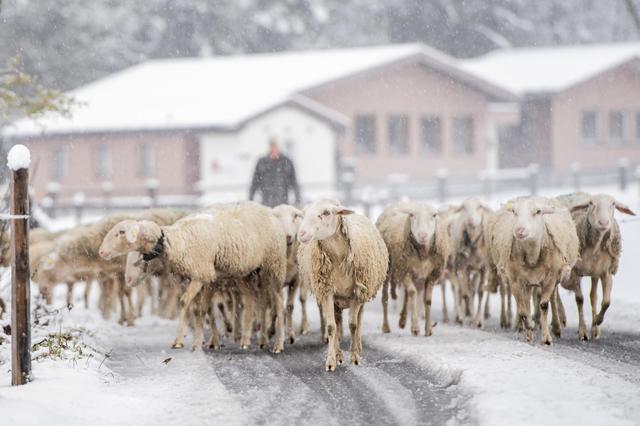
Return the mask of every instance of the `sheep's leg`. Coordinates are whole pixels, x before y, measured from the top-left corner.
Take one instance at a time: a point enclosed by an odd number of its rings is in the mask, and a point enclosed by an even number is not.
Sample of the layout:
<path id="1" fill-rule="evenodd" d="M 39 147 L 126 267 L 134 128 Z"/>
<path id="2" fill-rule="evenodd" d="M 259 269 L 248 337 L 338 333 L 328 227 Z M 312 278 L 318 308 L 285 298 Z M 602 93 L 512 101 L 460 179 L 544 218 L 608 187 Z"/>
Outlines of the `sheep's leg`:
<path id="1" fill-rule="evenodd" d="M 539 302 L 540 316 L 541 340 L 542 345 L 552 345 L 552 338 L 549 332 L 548 314 L 550 301 L 556 290 L 556 282 L 555 277 L 543 282 L 543 286 L 540 292 Z"/>
<path id="2" fill-rule="evenodd" d="M 286 323 L 286 332 L 287 338 L 290 344 L 293 344 L 295 341 L 295 334 L 293 324 L 293 314 L 295 298 L 295 295 L 297 288 L 296 278 L 287 286 L 286 314 L 285 325 Z"/>
<path id="3" fill-rule="evenodd" d="M 559 316 L 559 301 L 558 286 L 556 286 L 551 298 L 552 320 L 552 332 L 554 336 L 558 338 L 561 337 L 561 322 Z"/>
<path id="4" fill-rule="evenodd" d="M 360 324 L 361 312 L 363 309 L 363 304 L 357 301 L 351 301 L 349 309 L 349 326 L 351 339 L 350 350 L 350 363 L 354 365 L 359 365 L 361 362 L 361 347 Z"/>
<path id="5" fill-rule="evenodd" d="M 240 345 L 241 349 L 248 349 L 251 344 L 251 339 L 253 332 L 256 307 L 256 296 L 249 291 L 245 291 L 241 297 L 242 308 L 238 315 L 242 318 L 240 319 L 242 329 Z"/>
<path id="6" fill-rule="evenodd" d="M 511 286 L 507 283 L 506 283 L 507 307 L 507 328 L 511 328 L 513 320 L 514 314 L 513 316 L 512 301 L 512 290 Z"/>
<path id="7" fill-rule="evenodd" d="M 117 286 L 118 295 L 118 299 L 120 304 L 120 317 L 118 323 L 122 325 L 125 324 L 127 317 L 126 313 L 125 294 L 125 289 L 123 283 L 114 280 Z"/>
<path id="8" fill-rule="evenodd" d="M 334 305 L 334 312 L 336 324 L 336 330 L 335 345 L 334 352 L 335 350 L 336 361 L 338 365 L 343 365 L 344 361 L 343 353 L 341 349 L 341 345 L 343 334 L 342 308 Z"/>
<path id="9" fill-rule="evenodd" d="M 533 318 L 535 323 L 538 325 L 540 324 L 540 314 L 541 316 L 540 307 L 540 294 L 538 291 L 534 291 L 532 295 L 533 299 L 534 313 Z"/>
<path id="10" fill-rule="evenodd" d="M 202 350 L 205 341 L 204 334 L 204 320 L 209 303 L 208 302 L 211 296 L 210 292 L 207 288 L 203 288 L 194 300 L 193 312 L 194 316 L 194 339 L 191 347 L 191 351 Z M 211 324 L 212 340 L 215 333 L 217 338 L 217 330 L 214 332 L 215 323 L 213 315 L 211 315 Z"/>
<path id="11" fill-rule="evenodd" d="M 449 320 L 446 297 L 446 280 L 442 280 L 441 285 L 442 307 L 442 315 L 443 323 L 447 323 L 450 321 Z"/>
<path id="12" fill-rule="evenodd" d="M 326 318 L 325 318 L 323 309 L 321 304 L 318 300 L 317 302 L 321 325 L 321 339 L 322 343 L 326 344 L 330 341 L 326 332 L 327 331 L 326 324 Z"/>
<path id="13" fill-rule="evenodd" d="M 120 280 L 121 286 L 124 287 L 124 293 L 126 298 L 127 306 L 127 326 L 135 326 L 135 311 L 132 296 L 132 288 L 124 286 L 124 277 L 121 277 Z"/>
<path id="14" fill-rule="evenodd" d="M 407 294 L 407 300 L 408 308 L 411 312 L 411 333 L 416 337 L 419 333 L 419 322 L 418 313 L 417 294 L 417 290 L 413 281 L 409 275 L 406 275 L 404 282 L 405 291 Z"/>
<path id="15" fill-rule="evenodd" d="M 506 329 L 511 328 L 508 326 L 507 311 L 507 287 L 505 282 L 501 282 L 499 288 L 501 305 L 501 309 L 500 324 L 501 328 Z"/>
<path id="16" fill-rule="evenodd" d="M 424 294 L 423 296 L 424 300 L 425 322 L 425 336 L 431 336 L 432 334 L 431 310 L 432 298 L 433 283 L 426 281 L 424 285 Z"/>
<path id="17" fill-rule="evenodd" d="M 490 310 L 490 292 L 486 290 L 483 292 L 486 294 L 484 306 L 484 313 L 483 317 L 485 321 L 491 317 Z"/>
<path id="18" fill-rule="evenodd" d="M 575 299 L 577 307 L 579 324 L 578 328 L 579 340 L 588 340 L 584 318 L 584 313 L 583 308 L 584 302 L 584 298 L 581 287 L 580 278 L 574 275 L 570 277 L 571 287 L 575 294 Z"/>
<path id="19" fill-rule="evenodd" d="M 85 309 L 89 309 L 89 303 L 90 293 L 93 283 L 94 277 L 88 277 L 85 281 L 85 285 L 83 297 Z"/>
<path id="20" fill-rule="evenodd" d="M 383 318 L 382 333 L 390 333 L 390 330 L 388 316 L 388 310 L 389 288 L 389 281 L 385 280 L 383 284 L 381 300 L 382 300 L 383 314 Z"/>
<path id="21" fill-rule="evenodd" d="M 530 290 L 526 284 L 524 285 L 517 281 L 512 282 L 513 292 L 515 296 L 516 300 L 518 319 L 517 324 L 522 324 L 525 330 L 525 337 L 527 341 L 533 341 L 535 324 L 530 315 L 530 309 L 531 297 Z"/>
<path id="22" fill-rule="evenodd" d="M 320 304 L 326 326 L 326 334 L 328 339 L 327 352 L 325 366 L 326 371 L 335 371 L 336 367 L 335 338 L 336 340 L 336 320 L 334 310 L 334 303 L 333 294 L 328 294 Z"/>
<path id="23" fill-rule="evenodd" d="M 285 329 L 285 311 L 281 288 L 282 288 L 282 283 L 275 281 L 274 282 L 271 287 L 271 296 L 273 308 L 275 311 L 276 316 L 275 327 L 275 340 L 272 352 L 277 354 L 284 351 Z"/>
<path id="24" fill-rule="evenodd" d="M 473 291 L 471 285 L 471 281 L 469 273 L 465 268 L 462 275 L 462 299 L 464 306 L 464 317 L 470 317 L 472 316 L 471 312 L 471 308 L 473 303 Z"/>
<path id="25" fill-rule="evenodd" d="M 185 292 L 180 299 L 180 307 L 178 319 L 178 326 L 175 339 L 172 348 L 177 349 L 184 348 L 184 338 L 187 312 L 193 300 L 199 293 L 203 287 L 203 283 L 199 281 L 191 281 L 188 286 Z"/>
<path id="26" fill-rule="evenodd" d="M 567 320 L 566 317 L 566 312 L 561 298 L 559 292 L 559 290 L 557 290 L 557 300 L 558 316 L 560 324 L 562 327 L 566 327 Z"/>
<path id="27" fill-rule="evenodd" d="M 137 317 L 141 317 L 143 309 L 147 291 L 146 286 L 146 281 L 136 287 L 136 303 L 135 312 Z"/>
<path id="28" fill-rule="evenodd" d="M 223 294 L 224 300 L 219 302 L 217 305 L 217 307 L 221 314 L 225 329 L 225 336 L 229 336 L 233 331 L 233 322 L 232 324 L 233 314 L 232 316 L 233 310 L 229 309 L 229 305 L 225 302 L 228 297 L 227 294 Z"/>
<path id="29" fill-rule="evenodd" d="M 455 321 L 458 325 L 463 323 L 462 318 L 461 301 L 460 290 L 460 286 L 458 278 L 454 270 L 450 274 L 450 281 L 454 298 L 454 305 Z"/>
<path id="30" fill-rule="evenodd" d="M 300 282 L 300 280 L 297 280 L 299 284 L 299 299 L 301 307 L 301 317 L 300 334 L 305 335 L 309 333 L 310 328 L 307 313 L 306 305 L 308 294 L 307 287 Z"/>
<path id="31" fill-rule="evenodd" d="M 404 287 L 403 295 L 402 306 L 400 313 L 398 325 L 403 330 L 406 324 L 407 315 L 408 293 L 406 287 Z"/>
<path id="32" fill-rule="evenodd" d="M 592 327 L 592 336 L 595 340 L 600 337 L 600 333 L 599 326 L 603 323 L 605 314 L 609 307 L 611 302 L 612 280 L 612 275 L 607 273 L 608 274 L 603 274 L 600 278 L 602 285 L 603 298 L 601 304 L 601 308 L 595 320 L 595 335 Z"/>
<path id="33" fill-rule="evenodd" d="M 477 290 L 477 303 L 474 321 L 474 324 L 479 328 L 481 328 L 483 324 L 482 325 L 483 310 L 482 312 L 483 304 L 487 302 L 484 300 L 485 296 L 484 285 L 484 273 L 477 273 L 474 279 L 474 286 Z"/>
<path id="34" fill-rule="evenodd" d="M 73 292 L 74 282 L 72 281 L 70 281 L 66 283 L 67 285 L 67 289 L 66 302 L 67 306 L 71 306 L 73 303 Z"/>
<path id="35" fill-rule="evenodd" d="M 234 321 L 233 330 L 233 336 L 234 342 L 240 342 L 242 338 L 242 334 L 243 330 L 242 327 L 241 306 L 242 294 L 238 292 L 232 292 L 232 299 L 233 307 L 232 309 Z"/>

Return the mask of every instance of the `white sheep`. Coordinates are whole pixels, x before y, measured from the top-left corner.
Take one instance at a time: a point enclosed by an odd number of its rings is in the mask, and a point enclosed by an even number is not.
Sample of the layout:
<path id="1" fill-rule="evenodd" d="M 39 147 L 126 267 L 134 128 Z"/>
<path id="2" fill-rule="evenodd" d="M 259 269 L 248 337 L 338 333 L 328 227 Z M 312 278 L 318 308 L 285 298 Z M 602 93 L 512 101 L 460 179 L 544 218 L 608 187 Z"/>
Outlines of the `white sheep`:
<path id="1" fill-rule="evenodd" d="M 554 299 L 557 284 L 565 281 L 578 258 L 579 242 L 569 211 L 558 203 L 541 197 L 523 197 L 508 203 L 497 214 L 496 221 L 490 241 L 496 251 L 498 272 L 511 288 L 516 299 L 518 320 L 524 325 L 526 340 L 533 341 L 535 325 L 530 312 L 532 290 L 540 310 L 541 343 L 549 345 L 552 341 L 547 321 L 549 305 Z"/>
<path id="2" fill-rule="evenodd" d="M 298 209 L 289 205 L 283 204 L 273 208 L 274 215 L 280 220 L 285 232 L 287 245 L 287 272 L 285 280 L 285 288 L 287 293 L 286 306 L 286 320 L 287 336 L 292 344 L 295 338 L 295 334 L 293 326 L 293 320 L 294 300 L 296 292 L 299 288 L 299 298 L 301 306 L 301 312 L 302 316 L 300 330 L 301 335 L 307 334 L 309 330 L 309 324 L 307 316 L 306 307 L 307 291 L 306 286 L 301 286 L 299 277 L 297 259 L 297 251 L 299 243 L 297 240 L 297 233 L 304 213 Z"/>
<path id="3" fill-rule="evenodd" d="M 448 239 L 446 223 L 432 207 L 425 204 L 413 203 L 401 203 L 386 208 L 377 220 L 376 225 L 386 245 L 389 255 L 389 268 L 382 295 L 383 311 L 383 332 L 389 332 L 387 297 L 388 286 L 402 283 L 405 294 L 399 322 L 399 327 L 404 328 L 408 310 L 411 315 L 411 331 L 414 336 L 419 334 L 417 298 L 420 289 L 424 287 L 425 329 L 425 335 L 430 336 L 432 332 L 430 315 L 432 288 L 444 275 L 448 254 Z"/>
<path id="4" fill-rule="evenodd" d="M 605 313 L 610 305 L 613 276 L 617 271 L 622 248 L 622 239 L 618 223 L 614 216 L 615 209 L 625 214 L 635 216 L 634 212 L 627 206 L 621 203 L 611 196 L 604 194 L 591 195 L 586 193 L 576 193 L 557 197 L 560 202 L 570 209 L 580 243 L 580 257 L 572 270 L 571 278 L 562 286 L 574 292 L 579 316 L 579 339 L 588 340 L 584 318 L 583 309 L 584 298 L 582 292 L 580 283 L 581 277 L 591 277 L 591 289 L 590 296 L 592 316 L 591 339 L 597 339 L 600 335 L 599 326 L 603 323 Z M 603 300 L 598 313 L 598 280 L 602 285 Z"/>
<path id="5" fill-rule="evenodd" d="M 298 234 L 298 239 L 301 244 L 298 251 L 298 264 L 301 277 L 310 287 L 321 308 L 325 321 L 328 340 L 328 348 L 325 365 L 326 371 L 334 371 L 337 364 L 343 364 L 343 356 L 340 347 L 342 328 L 342 309 L 349 309 L 349 327 L 351 336 L 350 359 L 351 363 L 357 365 L 361 362 L 362 343 L 360 333 L 364 303 L 373 298 L 385 279 L 388 267 L 388 254 L 384 242 L 377 229 L 369 219 L 343 207 L 339 202 L 332 200 L 319 200 L 305 207 L 304 216 Z"/>
<path id="6" fill-rule="evenodd" d="M 492 213 L 491 209 L 476 198 L 468 198 L 453 210 L 453 215 L 449 223 L 450 246 L 453 274 L 457 280 L 460 293 L 468 308 L 473 302 L 473 297 L 477 294 L 477 307 L 475 311 L 474 324 L 480 328 L 483 324 L 483 320 L 489 316 L 489 298 L 484 296 L 487 271 L 486 255 L 486 240 L 484 230 L 484 224 L 486 216 Z M 484 315 L 482 311 L 484 301 Z"/>
<path id="7" fill-rule="evenodd" d="M 212 210 L 192 214 L 168 226 L 161 226 L 151 221 L 139 221 L 125 220 L 115 225 L 105 237 L 100 248 L 100 255 L 107 259 L 133 251 L 140 251 L 147 261 L 159 256 L 171 273 L 189 280 L 189 284 L 180 301 L 179 325 L 173 347 L 180 348 L 184 346 L 184 331 L 186 314 L 191 302 L 195 300 L 199 313 L 196 317 L 196 330 L 192 350 L 199 349 L 204 342 L 203 320 L 206 292 L 200 292 L 204 287 L 214 284 L 221 278 L 242 278 L 258 270 L 260 284 L 276 313 L 276 339 L 273 352 L 281 352 L 284 348 L 284 310 L 281 291 L 286 272 L 286 241 L 282 227 L 270 209 L 253 202 L 240 202 L 216 207 Z M 264 344 L 264 327 L 262 327 L 259 341 Z"/>

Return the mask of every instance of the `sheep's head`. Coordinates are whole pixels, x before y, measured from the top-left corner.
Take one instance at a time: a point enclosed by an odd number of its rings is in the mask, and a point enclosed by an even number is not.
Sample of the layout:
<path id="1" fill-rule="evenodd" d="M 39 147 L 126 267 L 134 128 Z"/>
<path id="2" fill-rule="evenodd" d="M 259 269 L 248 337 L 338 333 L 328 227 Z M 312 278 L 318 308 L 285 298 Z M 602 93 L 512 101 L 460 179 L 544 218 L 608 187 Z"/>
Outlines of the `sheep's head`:
<path id="1" fill-rule="evenodd" d="M 426 246 L 432 239 L 436 231 L 437 221 L 439 220 L 438 213 L 435 209 L 430 206 L 425 204 L 412 203 L 398 207 L 398 212 L 407 215 L 409 219 L 411 231 L 414 239 L 420 244 Z"/>
<path id="2" fill-rule="evenodd" d="M 106 235 L 103 240 L 99 250 L 99 255 L 104 259 L 109 260 L 129 252 L 141 249 L 142 245 L 141 231 L 143 226 L 143 221 L 125 220 L 116 224 Z"/>
<path id="3" fill-rule="evenodd" d="M 571 211 L 587 210 L 588 221 L 593 228 L 603 232 L 609 231 L 614 220 L 614 212 L 616 210 L 629 215 L 635 216 L 635 213 L 627 206 L 619 202 L 609 195 L 604 194 L 592 195 L 589 200 L 573 206 L 571 207 Z"/>
<path id="4" fill-rule="evenodd" d="M 320 241 L 328 238 L 334 235 L 338 229 L 341 216 L 352 214 L 354 212 L 343 207 L 339 202 L 332 200 L 320 200 L 306 206 L 304 210 L 304 216 L 300 225 L 298 233 L 298 240 L 302 243 L 306 244 L 314 240 Z"/>
<path id="5" fill-rule="evenodd" d="M 125 282 L 127 287 L 134 287 L 140 284 L 148 275 L 147 270 L 147 263 L 143 259 L 143 257 L 141 253 L 137 251 L 132 251 L 127 254 L 125 270 Z"/>
<path id="6" fill-rule="evenodd" d="M 465 228 L 470 234 L 475 235 L 480 231 L 484 215 L 486 213 L 492 212 L 491 208 L 484 204 L 477 198 L 468 198 L 462 202 L 462 203 L 456 210 L 456 214 L 458 212 Z"/>
<path id="7" fill-rule="evenodd" d="M 556 213 L 556 209 L 550 206 L 543 204 L 531 199 L 521 199 L 513 203 L 509 203 L 505 206 L 506 210 L 515 216 L 515 222 L 513 228 L 513 235 L 516 239 L 521 241 L 530 240 L 538 240 L 543 235 L 544 227 L 544 215 Z"/>
<path id="8" fill-rule="evenodd" d="M 272 209 L 274 214 L 282 224 L 286 235 L 287 242 L 288 246 L 294 242 L 304 215 L 302 211 L 290 205 L 284 204 L 277 206 Z"/>

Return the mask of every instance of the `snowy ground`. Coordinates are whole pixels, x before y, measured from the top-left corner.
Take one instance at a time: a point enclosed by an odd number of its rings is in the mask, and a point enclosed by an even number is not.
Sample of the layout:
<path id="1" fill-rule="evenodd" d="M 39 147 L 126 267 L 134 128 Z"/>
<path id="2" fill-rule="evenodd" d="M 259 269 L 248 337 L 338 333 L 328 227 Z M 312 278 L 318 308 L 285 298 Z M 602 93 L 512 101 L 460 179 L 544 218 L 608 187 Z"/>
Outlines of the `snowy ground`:
<path id="1" fill-rule="evenodd" d="M 364 317 L 364 365 L 357 367 L 346 366 L 331 374 L 323 372 L 323 346 L 316 331 L 286 347 L 285 354 L 275 355 L 256 349 L 243 353 L 231 342 L 216 353 L 177 351 L 169 349 L 176 323 L 148 315 L 138 320 L 135 328 L 122 327 L 81 306 L 81 288 L 75 294 L 77 306 L 69 312 L 63 309 L 48 327 L 52 332 L 83 327 L 92 331 L 81 338 L 92 349 L 90 357 L 34 362 L 35 381 L 18 389 L 9 386 L 8 344 L 0 345 L 0 418 L 3 424 L 127 424 L 136 425 L 224 423 L 233 424 L 472 424 L 503 425 L 538 424 L 637 424 L 640 417 L 640 288 L 637 282 L 640 271 L 640 222 L 623 223 L 624 251 L 620 272 L 614 282 L 613 301 L 598 341 L 578 342 L 575 304 L 571 293 L 561 291 L 570 325 L 551 348 L 526 343 L 512 332 L 500 330 L 496 319 L 499 307 L 497 298 L 492 300 L 493 315 L 483 331 L 442 323 L 439 289 L 434 290 L 434 320 L 439 322 L 431 338 L 409 336 L 407 330 L 397 329 L 397 307 L 392 306 L 392 334 L 381 335 L 381 308 L 378 299 L 367 306 Z M 636 188 L 618 197 L 638 209 Z M 317 330 L 316 305 L 311 301 L 308 306 Z M 58 307 L 63 299 L 63 291 L 57 293 Z M 586 302 L 585 316 L 590 319 L 590 311 Z"/>

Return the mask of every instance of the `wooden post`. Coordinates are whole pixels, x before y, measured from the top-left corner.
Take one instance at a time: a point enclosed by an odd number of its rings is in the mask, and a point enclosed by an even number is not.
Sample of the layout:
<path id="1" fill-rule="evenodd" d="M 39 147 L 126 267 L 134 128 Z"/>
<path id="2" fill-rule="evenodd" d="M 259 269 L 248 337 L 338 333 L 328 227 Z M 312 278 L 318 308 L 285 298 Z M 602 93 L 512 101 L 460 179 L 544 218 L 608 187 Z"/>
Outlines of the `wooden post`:
<path id="1" fill-rule="evenodd" d="M 12 171 L 11 184 L 11 203 L 10 212 L 12 216 L 11 226 L 12 286 L 12 309 L 11 313 L 12 327 L 12 385 L 22 385 L 30 381 L 31 369 L 31 343 L 30 320 L 30 283 L 28 237 L 28 228 L 29 202 L 28 189 L 29 175 L 28 170 L 30 158 L 28 149 L 21 145 L 16 145 L 10 151 L 8 157 L 9 167 Z"/>

